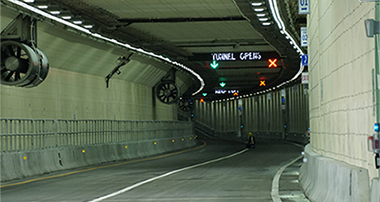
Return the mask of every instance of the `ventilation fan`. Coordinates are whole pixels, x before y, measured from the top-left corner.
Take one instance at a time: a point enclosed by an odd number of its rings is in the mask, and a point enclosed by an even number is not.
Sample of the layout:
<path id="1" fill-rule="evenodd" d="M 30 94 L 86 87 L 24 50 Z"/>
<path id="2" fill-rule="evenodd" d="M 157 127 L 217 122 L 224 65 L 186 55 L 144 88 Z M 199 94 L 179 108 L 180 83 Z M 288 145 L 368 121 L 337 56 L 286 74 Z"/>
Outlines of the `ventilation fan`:
<path id="1" fill-rule="evenodd" d="M 157 86 L 155 91 L 156 93 L 156 97 L 162 102 L 166 104 L 172 104 L 176 102 L 179 98 L 179 89 L 176 84 L 172 81 L 161 81 Z"/>
<path id="2" fill-rule="evenodd" d="M 40 59 L 38 55 L 34 52 L 32 48 L 24 44 L 14 41 L 2 41 L 1 44 L 1 84 L 9 85 L 14 86 L 23 86 L 27 85 L 31 83 L 35 80 L 36 76 L 39 72 L 40 68 Z"/>

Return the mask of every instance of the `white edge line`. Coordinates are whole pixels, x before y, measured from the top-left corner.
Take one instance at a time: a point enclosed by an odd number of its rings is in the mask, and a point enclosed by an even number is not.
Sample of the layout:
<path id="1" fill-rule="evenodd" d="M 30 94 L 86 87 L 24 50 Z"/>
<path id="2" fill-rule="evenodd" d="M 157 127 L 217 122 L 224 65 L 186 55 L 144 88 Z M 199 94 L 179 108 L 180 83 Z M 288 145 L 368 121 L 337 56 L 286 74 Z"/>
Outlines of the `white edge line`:
<path id="1" fill-rule="evenodd" d="M 157 176 L 135 184 L 131 186 L 125 188 L 110 194 L 94 199 L 87 202 L 98 202 L 115 196 L 126 192 L 143 185 L 156 180 L 160 179 L 179 172 L 187 170 L 205 165 L 223 160 L 236 156 L 245 152 L 249 150 L 248 149 L 244 149 L 244 150 L 238 152 L 227 156 L 212 160 L 202 163 L 183 168 L 168 172 L 159 176 Z"/>
<path id="2" fill-rule="evenodd" d="M 289 166 L 291 165 L 303 157 L 304 156 L 300 156 L 298 157 L 289 163 L 280 168 L 276 174 L 272 182 L 272 188 L 271 195 L 273 202 L 282 202 L 282 201 L 279 196 L 279 181 L 283 171 Z"/>

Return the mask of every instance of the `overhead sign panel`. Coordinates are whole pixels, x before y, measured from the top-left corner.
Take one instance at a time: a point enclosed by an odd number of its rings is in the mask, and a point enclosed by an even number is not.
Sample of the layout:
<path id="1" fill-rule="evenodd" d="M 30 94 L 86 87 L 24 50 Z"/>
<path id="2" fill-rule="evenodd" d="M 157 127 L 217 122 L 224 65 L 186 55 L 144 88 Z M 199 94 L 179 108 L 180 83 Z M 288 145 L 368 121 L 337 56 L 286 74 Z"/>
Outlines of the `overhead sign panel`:
<path id="1" fill-rule="evenodd" d="M 215 61 L 234 61 L 238 60 L 242 61 L 253 60 L 259 60 L 263 57 L 260 54 L 260 52 L 243 52 L 237 53 L 231 52 L 227 52 L 225 53 L 211 53 L 212 60 Z"/>
<path id="2" fill-rule="evenodd" d="M 254 61 L 264 61 L 269 59 L 270 58 L 280 58 L 279 54 L 277 52 L 273 51 L 269 52 L 249 51 L 246 51 L 242 52 L 236 52 L 208 53 L 201 53 L 195 54 L 191 57 L 189 57 L 189 61 L 207 61 L 211 62 L 215 61 L 220 62 L 225 61 L 230 62 L 237 61 L 235 62 L 241 61 L 239 62 L 249 61 L 253 62 Z"/>
<path id="3" fill-rule="evenodd" d="M 215 93 L 216 95 L 231 94 L 238 94 L 239 92 L 239 90 L 235 89 L 215 89 Z"/>
<path id="4" fill-rule="evenodd" d="M 310 12 L 310 0 L 298 0 L 299 14 L 309 14 Z"/>

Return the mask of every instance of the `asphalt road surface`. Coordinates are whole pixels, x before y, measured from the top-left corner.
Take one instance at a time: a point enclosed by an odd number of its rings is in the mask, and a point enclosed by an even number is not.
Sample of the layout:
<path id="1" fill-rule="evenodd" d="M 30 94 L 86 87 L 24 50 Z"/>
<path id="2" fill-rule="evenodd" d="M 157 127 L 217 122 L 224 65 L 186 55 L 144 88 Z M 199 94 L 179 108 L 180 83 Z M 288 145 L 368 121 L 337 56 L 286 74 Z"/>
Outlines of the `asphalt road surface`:
<path id="1" fill-rule="evenodd" d="M 193 202 L 210 202 L 215 201 L 222 202 L 271 201 L 272 181 L 280 168 L 300 156 L 302 148 L 286 142 L 263 140 L 258 141 L 255 149 L 246 149 L 243 143 L 205 138 L 200 138 L 198 146 L 184 151 L 176 152 L 143 159 L 137 159 L 100 165 L 61 172 L 54 173 L 47 175 L 10 182 L 2 184 L 1 193 L 1 202 L 80 202 L 84 201 L 125 202 L 170 201 Z"/>

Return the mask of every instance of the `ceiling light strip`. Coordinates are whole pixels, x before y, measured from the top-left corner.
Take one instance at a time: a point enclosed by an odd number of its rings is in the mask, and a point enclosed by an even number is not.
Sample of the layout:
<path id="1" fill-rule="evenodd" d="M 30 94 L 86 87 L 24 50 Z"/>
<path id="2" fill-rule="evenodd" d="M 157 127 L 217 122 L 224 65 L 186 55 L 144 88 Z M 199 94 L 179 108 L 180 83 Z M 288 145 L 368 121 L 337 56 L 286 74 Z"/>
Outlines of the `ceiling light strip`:
<path id="1" fill-rule="evenodd" d="M 122 43 L 114 39 L 112 39 L 108 38 L 96 33 L 94 33 L 89 30 L 82 27 L 69 22 L 55 16 L 51 15 L 36 8 L 20 1 L 16 0 L 7 0 L 10 2 L 20 6 L 31 11 L 40 15 L 63 24 L 80 31 L 90 35 L 94 37 L 99 38 L 104 40 L 118 45 L 135 51 L 144 54 L 157 58 L 177 66 L 189 72 L 193 75 L 199 80 L 201 85 L 199 89 L 191 95 L 195 95 L 202 91 L 205 86 L 205 83 L 202 77 L 193 70 L 186 66 L 182 64 L 165 57 L 161 55 L 158 55 L 154 53 L 146 51 L 140 48 L 136 48 L 131 46 L 132 45 Z"/>
<path id="2" fill-rule="evenodd" d="M 304 54 L 300 47 L 297 44 L 290 34 L 286 31 L 286 28 L 283 21 L 282 20 L 279 13 L 277 5 L 277 0 L 268 0 L 272 14 L 280 30 L 290 39 L 293 44 L 295 44 L 296 48 L 300 53 L 302 55 Z"/>

